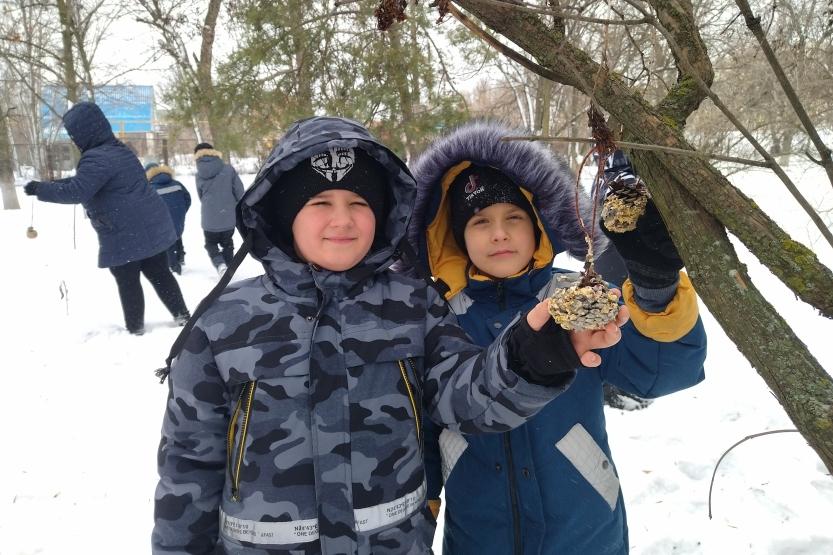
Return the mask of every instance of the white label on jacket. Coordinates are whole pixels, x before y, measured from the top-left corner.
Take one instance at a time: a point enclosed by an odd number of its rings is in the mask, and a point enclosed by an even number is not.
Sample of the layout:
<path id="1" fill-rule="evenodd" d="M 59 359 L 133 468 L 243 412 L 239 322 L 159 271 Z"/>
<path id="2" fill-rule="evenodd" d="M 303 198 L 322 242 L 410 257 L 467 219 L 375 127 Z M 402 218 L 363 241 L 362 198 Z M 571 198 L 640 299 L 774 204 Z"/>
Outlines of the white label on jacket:
<path id="1" fill-rule="evenodd" d="M 239 519 L 225 514 L 221 508 L 220 513 L 220 529 L 223 536 L 239 541 L 245 541 L 257 544 L 287 544 L 302 543 L 317 540 L 319 536 L 317 519 L 310 519 L 282 522 L 265 522 Z"/>
<path id="2" fill-rule="evenodd" d="M 412 492 L 393 501 L 366 508 L 354 510 L 355 526 L 357 532 L 365 532 L 389 525 L 406 519 L 421 507 L 425 501 L 426 485 L 424 481 L 421 486 Z"/>
<path id="3" fill-rule="evenodd" d="M 581 424 L 575 424 L 563 438 L 556 443 L 556 447 L 576 468 L 579 472 L 602 497 L 607 503 L 611 510 L 615 509 L 619 494 L 619 480 L 610 461 L 594 439 Z"/>
<path id="4" fill-rule="evenodd" d="M 442 463 L 441 467 L 443 482 L 446 483 L 450 474 L 460 457 L 469 445 L 460 433 L 443 428 L 438 440 L 441 456 Z"/>
<path id="5" fill-rule="evenodd" d="M 245 541 L 257 544 L 287 544 L 302 543 L 317 540 L 319 536 L 318 519 L 310 519 L 281 522 L 265 522 L 241 519 L 227 515 L 220 509 L 220 528 L 223 536 L 239 541 Z M 357 532 L 367 532 L 402 521 L 409 517 L 421 507 L 425 500 L 426 485 L 424 481 L 420 487 L 402 497 L 392 501 L 366 508 L 353 510 Z"/>

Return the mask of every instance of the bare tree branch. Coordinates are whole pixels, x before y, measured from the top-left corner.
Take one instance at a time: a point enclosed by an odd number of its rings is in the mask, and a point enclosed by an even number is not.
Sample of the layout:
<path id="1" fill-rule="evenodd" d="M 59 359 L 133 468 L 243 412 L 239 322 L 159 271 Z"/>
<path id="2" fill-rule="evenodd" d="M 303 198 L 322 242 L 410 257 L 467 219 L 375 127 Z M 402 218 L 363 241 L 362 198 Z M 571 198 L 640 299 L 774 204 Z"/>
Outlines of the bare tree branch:
<path id="1" fill-rule="evenodd" d="M 820 164 L 824 167 L 832 186 L 833 184 L 833 158 L 831 158 L 831 150 L 824 143 L 808 115 L 797 94 L 769 43 L 760 24 L 760 18 L 755 17 L 748 2 L 744 0 L 735 0 L 745 20 L 747 26 L 758 41 L 778 81 L 781 85 L 791 105 L 821 157 Z"/>

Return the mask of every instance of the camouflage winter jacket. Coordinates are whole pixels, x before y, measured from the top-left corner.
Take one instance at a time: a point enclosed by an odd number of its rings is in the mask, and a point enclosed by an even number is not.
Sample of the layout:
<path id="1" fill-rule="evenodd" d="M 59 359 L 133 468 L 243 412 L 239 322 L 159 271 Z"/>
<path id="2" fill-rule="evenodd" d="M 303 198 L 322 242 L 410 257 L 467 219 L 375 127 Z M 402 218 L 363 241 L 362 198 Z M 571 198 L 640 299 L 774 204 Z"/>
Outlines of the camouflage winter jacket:
<path id="1" fill-rule="evenodd" d="M 423 413 L 438 424 L 467 433 L 506 430 L 521 424 L 564 388 L 532 385 L 508 368 L 507 332 L 484 351 L 470 342 L 438 293 L 419 278 L 389 270 L 404 234 L 415 195 L 414 180 L 402 162 L 356 123 L 334 118 L 315 118 L 297 123 L 278 144 L 238 207 L 238 226 L 243 235 L 254 233 L 253 252 L 267 269 L 265 275 L 231 285 L 198 320 L 170 373 L 170 392 L 159 451 L 153 553 L 215 553 L 250 554 L 429 554 L 434 522 L 426 506 L 420 419 Z M 356 267 L 340 274 L 297 262 L 268 240 L 269 213 L 260 212 L 258 203 L 271 187 L 285 187 L 279 176 L 321 149 L 341 146 L 363 148 L 390 172 L 389 210 L 384 240 Z M 576 372 L 566 372 L 561 386 L 567 386 Z"/>

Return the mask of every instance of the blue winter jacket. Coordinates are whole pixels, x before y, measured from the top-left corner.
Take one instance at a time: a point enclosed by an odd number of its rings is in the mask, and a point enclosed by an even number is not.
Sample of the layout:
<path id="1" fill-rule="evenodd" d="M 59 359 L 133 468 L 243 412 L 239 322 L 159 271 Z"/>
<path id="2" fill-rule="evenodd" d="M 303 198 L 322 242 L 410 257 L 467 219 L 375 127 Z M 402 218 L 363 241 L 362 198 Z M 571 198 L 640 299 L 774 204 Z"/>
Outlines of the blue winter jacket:
<path id="1" fill-rule="evenodd" d="M 99 239 L 99 267 L 112 267 L 147 258 L 165 250 L 176 241 L 177 236 L 169 213 L 160 197 L 148 184 L 143 167 L 134 153 L 114 136 L 109 122 L 96 104 L 89 102 L 79 102 L 64 115 L 64 123 L 69 135 L 82 153 L 74 177 L 43 183 L 37 190 L 37 198 L 42 201 L 67 204 L 82 204 Z"/>
<path id="2" fill-rule="evenodd" d="M 191 198 L 190 194 L 184 186 L 178 181 L 173 178 L 173 170 L 166 165 L 152 167 L 147 170 L 146 174 L 150 184 L 165 203 L 171 216 L 176 231 L 177 237 L 181 237 L 184 230 L 184 226 L 186 214 L 191 204 Z"/>
<path id="3" fill-rule="evenodd" d="M 645 398 L 657 397 L 694 385 L 704 378 L 703 364 L 706 353 L 706 336 L 694 303 L 694 314 L 683 315 L 685 330 L 675 340 L 660 342 L 641 334 L 632 321 L 623 327 L 621 342 L 601 351 L 602 366 L 582 369 L 569 389 L 523 426 L 499 435 L 462 435 L 442 430 L 426 421 L 425 457 L 429 499 L 437 499 L 445 486 L 445 516 L 443 554 L 452 555 L 600 555 L 628 553 L 628 536 L 625 508 L 607 437 L 603 404 L 603 384 L 607 382 Z M 550 287 L 569 274 L 552 268 L 552 255 L 562 247 L 576 256 L 583 256 L 573 199 L 575 179 L 566 167 L 539 145 L 501 142 L 500 137 L 513 131 L 483 123 L 463 127 L 432 146 L 413 166 L 419 189 L 410 236 L 433 275 L 450 288 L 450 303 L 461 325 L 477 344 L 488 345 L 511 321 L 534 306 Z M 532 271 L 496 282 L 478 277 L 453 260 L 461 256 L 442 221 L 447 215 L 443 199 L 447 186 L 466 164 L 465 160 L 499 167 L 530 192 L 543 234 Z M 677 295 L 695 295 L 684 273 Z M 586 198 L 579 201 L 585 222 L 590 222 Z M 630 297 L 628 304 L 633 315 L 641 312 Z M 667 310 L 682 304 L 675 298 Z"/>

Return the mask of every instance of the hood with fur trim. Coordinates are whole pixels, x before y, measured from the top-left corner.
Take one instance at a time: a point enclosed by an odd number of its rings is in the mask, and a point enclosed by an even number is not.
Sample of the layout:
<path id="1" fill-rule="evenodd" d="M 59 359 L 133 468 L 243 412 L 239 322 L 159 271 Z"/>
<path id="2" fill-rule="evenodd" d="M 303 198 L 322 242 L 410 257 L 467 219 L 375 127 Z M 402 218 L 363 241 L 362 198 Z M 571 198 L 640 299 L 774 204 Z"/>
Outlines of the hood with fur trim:
<path id="1" fill-rule="evenodd" d="M 169 166 L 163 164 L 151 167 L 146 170 L 146 177 L 149 182 L 153 180 L 153 178 L 158 176 L 162 174 L 166 174 L 169 178 L 173 178 L 174 172 Z"/>
<path id="2" fill-rule="evenodd" d="M 450 227 L 437 220 L 438 211 L 445 208 L 445 193 L 453 178 L 470 163 L 492 166 L 503 172 L 528 193 L 549 241 L 542 241 L 543 252 L 536 252 L 536 268 L 542 264 L 541 256 L 548 258 L 545 264 L 551 264 L 553 255 L 564 250 L 575 258 L 583 259 L 587 251 L 584 235 L 577 218 L 575 206 L 575 176 L 565 161 L 541 144 L 528 141 L 501 141 L 504 136 L 525 134 L 520 131 L 495 121 L 477 121 L 462 126 L 433 142 L 412 165 L 412 171 L 417 183 L 417 195 L 414 210 L 408 230 L 408 238 L 417 250 L 422 261 L 433 273 L 449 259 L 464 257 L 453 240 L 436 234 L 450 234 Z M 579 208 L 585 224 L 590 224 L 592 206 L 588 195 L 581 189 L 579 196 Z M 596 252 L 600 253 L 608 245 L 596 222 L 591 222 L 597 229 L 594 235 Z"/>

